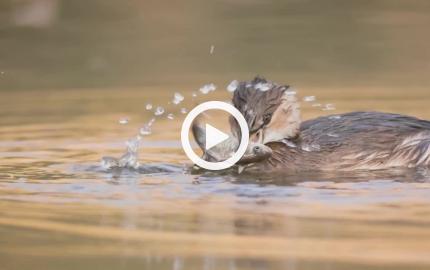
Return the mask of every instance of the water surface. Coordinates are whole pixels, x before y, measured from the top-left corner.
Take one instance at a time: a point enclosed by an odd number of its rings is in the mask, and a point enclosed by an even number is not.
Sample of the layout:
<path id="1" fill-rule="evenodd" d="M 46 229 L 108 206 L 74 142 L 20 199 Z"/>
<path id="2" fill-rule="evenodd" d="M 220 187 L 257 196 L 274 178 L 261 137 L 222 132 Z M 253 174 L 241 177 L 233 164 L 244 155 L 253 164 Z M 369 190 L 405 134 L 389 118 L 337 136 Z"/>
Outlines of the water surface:
<path id="1" fill-rule="evenodd" d="M 430 232 L 430 181 L 426 171 L 414 172 L 398 176 L 371 174 L 345 175 L 335 173 L 323 176 L 309 175 L 284 175 L 190 174 L 186 169 L 190 164 L 180 147 L 179 130 L 183 115 L 177 113 L 174 121 L 167 119 L 165 114 L 156 120 L 151 136 L 144 137 L 140 153 L 141 171 L 104 171 L 98 163 L 103 155 L 119 156 L 124 152 L 126 139 L 135 135 L 140 126 L 153 116 L 145 108 L 146 101 L 165 106 L 168 112 L 177 112 L 180 107 L 167 104 L 174 92 L 148 86 L 141 89 L 118 89 L 58 91 L 10 92 L 1 94 L 0 191 L 0 256 L 4 269 L 74 269 L 78 268 L 123 269 L 331 269 L 403 269 L 408 268 L 425 269 L 429 268 Z M 404 113 L 430 118 L 427 93 L 417 88 L 393 96 L 390 89 L 377 89 L 378 99 L 373 94 L 372 89 L 362 91 L 360 100 L 352 100 L 350 95 L 338 89 L 306 88 L 299 91 L 300 96 L 318 93 L 318 101 L 337 104 L 336 113 L 367 108 Z M 181 105 L 188 107 L 207 99 L 228 100 L 230 94 L 223 89 L 193 100 L 190 95 L 199 85 L 183 85 L 185 100 Z M 328 114 L 303 102 L 302 107 L 305 118 Z M 130 122 L 124 126 L 117 122 L 125 115 Z M 154 92 L 167 94 L 153 97 Z"/>

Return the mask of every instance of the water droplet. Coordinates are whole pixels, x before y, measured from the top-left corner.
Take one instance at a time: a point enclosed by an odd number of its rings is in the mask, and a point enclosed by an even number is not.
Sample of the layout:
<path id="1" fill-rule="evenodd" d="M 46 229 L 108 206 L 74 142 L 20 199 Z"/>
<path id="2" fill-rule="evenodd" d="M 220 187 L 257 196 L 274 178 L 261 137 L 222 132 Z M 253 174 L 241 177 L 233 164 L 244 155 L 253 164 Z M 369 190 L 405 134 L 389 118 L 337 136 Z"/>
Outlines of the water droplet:
<path id="1" fill-rule="evenodd" d="M 183 114 L 186 114 L 187 113 L 187 109 L 185 108 L 181 108 L 180 112 Z"/>
<path id="2" fill-rule="evenodd" d="M 168 119 L 170 120 L 174 120 L 174 115 L 171 113 L 170 112 L 167 116 Z"/>
<path id="3" fill-rule="evenodd" d="M 158 106 L 155 110 L 154 115 L 159 116 L 163 114 L 164 114 L 165 111 L 163 107 Z"/>
<path id="4" fill-rule="evenodd" d="M 317 99 L 316 98 L 315 96 L 305 96 L 303 99 L 303 101 L 308 102 L 313 102 Z"/>
<path id="5" fill-rule="evenodd" d="M 148 122 L 148 124 L 146 124 L 142 127 L 140 128 L 139 133 L 140 135 L 145 136 L 149 135 L 153 132 L 151 130 L 151 126 Z"/>
<path id="6" fill-rule="evenodd" d="M 233 80 L 227 87 L 228 88 L 226 88 L 228 92 L 232 92 L 236 91 L 236 90 L 238 87 L 239 86 L 239 82 L 237 80 Z"/>
<path id="7" fill-rule="evenodd" d="M 323 108 L 322 109 L 323 111 L 334 110 L 336 109 L 334 105 L 332 104 L 325 104 Z"/>
<path id="8" fill-rule="evenodd" d="M 272 84 L 270 83 L 258 83 L 253 87 L 256 89 L 264 92 L 270 90 L 272 88 Z"/>
<path id="9" fill-rule="evenodd" d="M 177 92 L 175 92 L 174 95 L 173 102 L 172 100 L 173 104 L 175 104 L 176 105 L 180 103 L 184 100 L 184 96 L 181 94 Z"/>
<path id="10" fill-rule="evenodd" d="M 195 92 L 193 92 L 192 95 L 193 98 L 197 97 L 197 93 Z"/>
<path id="11" fill-rule="evenodd" d="M 213 45 L 211 45 L 210 50 L 210 51 L 211 56 L 214 52 L 215 46 Z"/>
<path id="12" fill-rule="evenodd" d="M 207 84 L 201 87 L 199 90 L 202 94 L 208 94 L 208 93 L 216 90 L 216 86 L 212 83 L 211 84 Z"/>
<path id="13" fill-rule="evenodd" d="M 119 121 L 119 122 L 121 125 L 125 125 L 129 123 L 129 119 L 125 117 L 123 119 L 122 117 Z"/>
<path id="14" fill-rule="evenodd" d="M 151 110 L 153 107 L 154 106 L 150 103 L 146 104 L 146 108 L 145 106 L 146 110 Z"/>
<path id="15" fill-rule="evenodd" d="M 152 126 L 156 120 L 157 119 L 153 118 L 148 122 L 148 126 Z"/>

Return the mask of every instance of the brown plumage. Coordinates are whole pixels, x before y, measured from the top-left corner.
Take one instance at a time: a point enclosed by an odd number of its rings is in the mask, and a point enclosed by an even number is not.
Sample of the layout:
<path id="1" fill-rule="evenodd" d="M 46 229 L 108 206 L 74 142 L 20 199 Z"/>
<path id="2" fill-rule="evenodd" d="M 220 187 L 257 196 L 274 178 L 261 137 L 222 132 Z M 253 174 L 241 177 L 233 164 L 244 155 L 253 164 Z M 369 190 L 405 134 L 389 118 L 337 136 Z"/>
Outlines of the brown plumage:
<path id="1" fill-rule="evenodd" d="M 422 120 L 412 117 L 402 115 L 378 112 L 355 112 L 323 117 L 301 122 L 299 106 L 289 86 L 278 86 L 259 77 L 250 82 L 242 82 L 234 94 L 233 103 L 244 115 L 251 131 L 251 137 L 253 141 L 263 143 L 271 148 L 273 152 L 270 158 L 254 164 L 252 168 L 287 171 L 316 171 L 339 170 L 343 171 L 362 170 L 378 170 L 398 167 L 409 168 L 430 166 L 430 121 Z M 257 85 L 262 83 L 271 86 L 269 90 L 261 91 Z M 238 132 L 233 122 L 232 127 L 233 133 Z"/>

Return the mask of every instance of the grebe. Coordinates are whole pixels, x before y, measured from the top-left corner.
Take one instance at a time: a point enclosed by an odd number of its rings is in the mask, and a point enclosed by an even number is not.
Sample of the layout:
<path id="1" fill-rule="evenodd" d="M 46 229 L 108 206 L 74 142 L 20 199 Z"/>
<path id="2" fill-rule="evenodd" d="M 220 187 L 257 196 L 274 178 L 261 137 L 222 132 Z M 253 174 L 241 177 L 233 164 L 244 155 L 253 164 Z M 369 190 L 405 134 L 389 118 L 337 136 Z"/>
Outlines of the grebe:
<path id="1" fill-rule="evenodd" d="M 355 112 L 321 117 L 301 122 L 299 104 L 291 87 L 284 85 L 278 85 L 261 78 L 257 77 L 249 82 L 241 82 L 233 95 L 233 104 L 244 116 L 249 126 L 251 141 L 270 147 L 272 151 L 271 156 L 257 162 L 253 163 L 251 167 L 268 170 L 297 171 L 316 171 L 339 170 L 347 171 L 360 170 L 379 170 L 397 167 L 410 168 L 430 166 L 430 121 L 423 120 L 413 117 L 403 115 L 379 112 Z M 240 130 L 236 122 L 230 118 L 232 133 L 239 138 Z"/>

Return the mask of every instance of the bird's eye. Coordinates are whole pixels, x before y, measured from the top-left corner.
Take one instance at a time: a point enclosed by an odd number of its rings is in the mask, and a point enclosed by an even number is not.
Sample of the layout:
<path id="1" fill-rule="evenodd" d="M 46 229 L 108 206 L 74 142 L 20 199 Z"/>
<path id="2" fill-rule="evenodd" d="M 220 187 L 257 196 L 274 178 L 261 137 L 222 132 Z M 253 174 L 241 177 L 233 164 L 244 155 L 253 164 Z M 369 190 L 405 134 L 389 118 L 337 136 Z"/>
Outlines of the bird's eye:
<path id="1" fill-rule="evenodd" d="M 272 115 L 273 114 L 265 114 L 263 117 L 264 124 L 268 124 L 270 122 Z"/>

